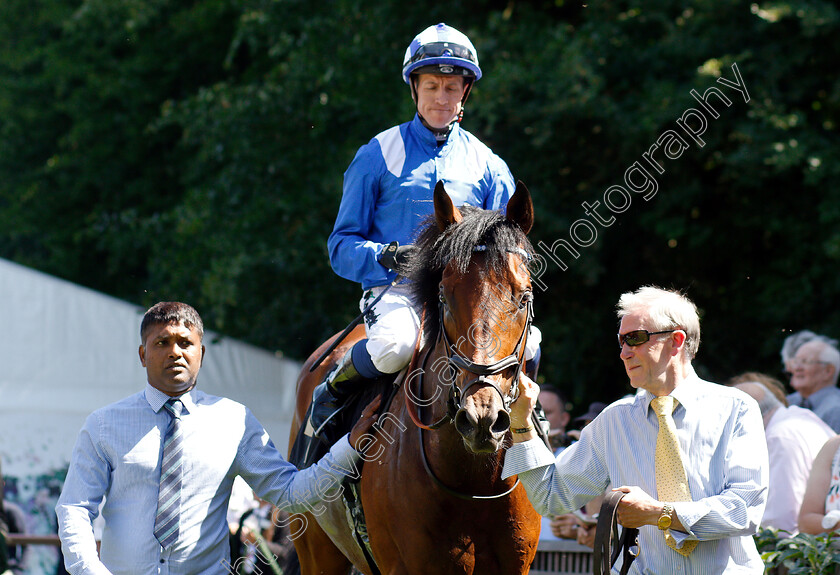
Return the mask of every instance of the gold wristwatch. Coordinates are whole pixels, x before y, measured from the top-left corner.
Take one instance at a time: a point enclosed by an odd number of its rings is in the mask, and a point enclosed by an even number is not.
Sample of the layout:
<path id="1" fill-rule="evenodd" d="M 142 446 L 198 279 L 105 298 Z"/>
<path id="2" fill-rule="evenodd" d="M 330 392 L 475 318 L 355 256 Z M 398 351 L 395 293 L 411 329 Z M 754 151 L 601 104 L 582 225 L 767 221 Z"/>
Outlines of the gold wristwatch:
<path id="1" fill-rule="evenodd" d="M 659 529 L 664 530 L 669 529 L 672 523 L 671 515 L 674 509 L 672 504 L 668 503 L 664 503 L 662 511 L 657 523 Z"/>

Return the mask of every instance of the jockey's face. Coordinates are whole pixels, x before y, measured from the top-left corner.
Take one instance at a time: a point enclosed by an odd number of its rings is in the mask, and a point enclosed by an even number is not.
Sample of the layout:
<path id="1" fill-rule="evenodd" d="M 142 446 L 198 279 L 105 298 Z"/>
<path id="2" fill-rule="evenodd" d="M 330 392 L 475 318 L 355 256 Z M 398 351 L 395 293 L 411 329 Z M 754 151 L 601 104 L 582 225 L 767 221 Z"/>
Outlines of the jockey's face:
<path id="1" fill-rule="evenodd" d="M 432 128 L 443 129 L 456 120 L 462 109 L 462 101 L 466 88 L 464 77 L 457 76 L 426 74 L 420 74 L 415 81 L 416 85 L 417 110 L 422 117 Z"/>

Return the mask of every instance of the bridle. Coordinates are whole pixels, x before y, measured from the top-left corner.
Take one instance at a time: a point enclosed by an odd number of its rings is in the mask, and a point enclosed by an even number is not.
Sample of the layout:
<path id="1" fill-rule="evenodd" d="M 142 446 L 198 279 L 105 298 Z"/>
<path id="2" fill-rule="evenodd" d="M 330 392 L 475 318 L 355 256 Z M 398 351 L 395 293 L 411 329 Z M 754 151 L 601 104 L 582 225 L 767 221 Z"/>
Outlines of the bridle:
<path id="1" fill-rule="evenodd" d="M 408 374 L 417 374 L 419 394 L 422 394 L 423 379 L 431 353 L 442 341 L 445 352 L 447 367 L 463 372 L 468 372 L 478 376 L 460 387 L 456 383 L 456 377 L 451 379 L 450 392 L 447 401 L 447 412 L 439 419 L 430 425 L 423 424 L 419 414 L 414 412 L 417 406 L 413 399 L 408 396 L 410 383 L 412 376 L 407 377 L 404 383 L 407 413 L 418 428 L 422 460 L 427 473 L 438 487 L 455 497 L 468 500 L 497 499 L 509 495 L 519 484 L 518 478 L 511 487 L 502 493 L 487 496 L 483 495 L 463 494 L 445 485 L 435 474 L 429 464 L 423 439 L 423 431 L 434 431 L 449 423 L 454 422 L 457 412 L 462 408 L 461 401 L 469 389 L 476 385 L 489 385 L 501 396 L 506 411 L 510 413 L 510 406 L 518 396 L 518 381 L 525 360 L 524 349 L 533 319 L 533 300 L 529 297 L 525 302 L 527 313 L 525 325 L 511 354 L 491 364 L 476 363 L 462 356 L 447 334 L 444 321 L 447 306 L 443 291 L 443 285 L 440 283 L 438 308 L 439 322 L 438 337 L 433 345 L 428 345 L 422 360 L 422 366 L 418 371 L 409 366 Z M 510 392 L 505 394 L 497 383 L 486 376 L 497 374 L 515 366 Z M 530 260 L 530 255 L 524 250 L 518 248 L 510 251 Z M 474 251 L 486 251 L 486 246 L 475 246 Z M 414 355 L 417 360 L 421 352 L 418 348 Z"/>
<path id="2" fill-rule="evenodd" d="M 439 336 L 443 341 L 448 365 L 461 372 L 467 372 L 477 376 L 460 387 L 453 381 L 450 390 L 450 396 L 448 402 L 449 414 L 454 420 L 454 414 L 463 407 L 461 402 L 471 387 L 478 385 L 489 385 L 500 395 L 506 411 L 510 413 L 510 405 L 517 399 L 519 390 L 518 381 L 524 361 L 524 348 L 533 318 L 533 307 L 531 297 L 525 302 L 527 313 L 526 323 L 511 354 L 491 364 L 484 364 L 473 362 L 460 354 L 456 345 L 452 343 L 445 329 L 444 318 L 447 307 L 441 284 L 441 292 L 439 296 Z M 495 375 L 504 371 L 515 366 L 511 387 L 508 393 L 504 393 L 498 383 L 486 376 Z"/>
<path id="3" fill-rule="evenodd" d="M 461 355 L 456 346 L 447 334 L 444 321 L 447 305 L 443 292 L 443 285 L 440 283 L 438 308 L 439 324 L 438 337 L 434 345 L 428 347 L 419 372 L 409 369 L 409 373 L 416 373 L 421 388 L 429 357 L 437 343 L 443 342 L 447 366 L 459 372 L 469 372 L 479 377 L 467 381 L 461 388 L 456 383 L 457 377 L 445 378 L 451 382 L 446 414 L 433 424 L 429 425 L 422 424 L 410 409 L 409 412 L 417 426 L 429 430 L 435 430 L 454 420 L 458 411 L 463 408 L 461 402 L 468 390 L 477 385 L 489 385 L 501 396 L 505 410 L 509 413 L 511 404 L 516 400 L 519 394 L 518 380 L 525 362 L 524 351 L 533 318 L 533 300 L 529 297 L 525 302 L 527 316 L 524 327 L 511 354 L 491 364 L 483 364 L 474 362 Z M 511 387 L 508 393 L 504 393 L 498 383 L 488 377 L 502 372 L 515 366 Z M 530 255 L 519 247 L 509 251 L 530 260 Z M 485 251 L 487 246 L 476 246 L 472 251 Z M 406 399 L 413 403 L 411 399 Z"/>

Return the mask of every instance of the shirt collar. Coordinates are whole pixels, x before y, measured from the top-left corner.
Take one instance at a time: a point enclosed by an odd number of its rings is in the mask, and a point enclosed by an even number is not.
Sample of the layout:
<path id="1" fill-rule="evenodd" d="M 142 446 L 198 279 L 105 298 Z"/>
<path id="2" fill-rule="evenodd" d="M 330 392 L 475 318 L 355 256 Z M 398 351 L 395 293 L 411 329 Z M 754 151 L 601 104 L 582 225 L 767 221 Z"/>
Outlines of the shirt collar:
<path id="1" fill-rule="evenodd" d="M 807 398 L 811 403 L 814 407 L 820 403 L 821 398 L 826 398 L 832 394 L 833 390 L 837 389 L 835 385 L 830 385 L 820 389 L 812 394 Z M 800 394 L 800 403 L 804 399 Z"/>
<path id="2" fill-rule="evenodd" d="M 144 392 L 145 398 L 155 413 L 159 412 L 167 401 L 172 398 L 147 382 Z M 187 414 L 191 413 L 196 404 L 194 395 L 195 393 L 195 388 L 177 398 L 181 400 L 185 408 L 182 413 Z"/>
<path id="3" fill-rule="evenodd" d="M 434 133 L 425 126 L 420 118 L 419 114 L 415 113 L 414 118 L 410 125 L 412 130 L 423 144 L 434 149 L 438 149 L 437 141 Z M 453 124 L 446 141 L 440 148 L 445 148 L 453 142 L 457 133 L 460 129 L 460 123 L 456 121 Z"/>
<path id="4" fill-rule="evenodd" d="M 692 371 L 685 380 L 675 387 L 669 395 L 677 399 L 678 405 L 674 410 L 676 411 L 681 404 L 685 409 L 690 410 L 696 403 L 697 399 L 696 384 L 700 378 Z M 641 402 L 646 414 L 650 408 L 650 405 L 655 396 L 646 390 L 642 389 L 638 393 L 638 397 Z"/>

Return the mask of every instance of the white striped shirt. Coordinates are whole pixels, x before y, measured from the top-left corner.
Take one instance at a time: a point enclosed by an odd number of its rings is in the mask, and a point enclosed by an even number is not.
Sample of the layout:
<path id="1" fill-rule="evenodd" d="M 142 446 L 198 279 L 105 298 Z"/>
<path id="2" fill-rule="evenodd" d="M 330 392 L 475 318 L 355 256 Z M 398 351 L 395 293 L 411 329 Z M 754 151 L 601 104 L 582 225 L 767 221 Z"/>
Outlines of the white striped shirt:
<path id="1" fill-rule="evenodd" d="M 667 547 L 662 532 L 654 525 L 641 526 L 640 531 L 640 555 L 632 565 L 631 574 L 763 574 L 764 566 L 752 538 L 760 523 L 766 502 L 769 464 L 762 420 L 758 407 L 754 400 L 738 390 L 710 383 L 693 376 L 678 385 L 671 394 L 680 402 L 673 414 L 693 501 L 674 503 L 675 512 L 689 534 L 672 531 L 678 542 L 688 539 L 699 539 L 697 547 L 687 558 Z M 641 389 L 635 396 L 619 400 L 606 408 L 593 422 L 583 429 L 580 440 L 562 452 L 556 459 L 539 439 L 516 444 L 507 450 L 503 477 L 518 474 L 535 509 L 541 514 L 562 514 L 578 508 L 610 487 L 637 486 L 656 499 L 654 454 L 659 426 L 657 417 L 649 407 L 654 395 Z"/>

